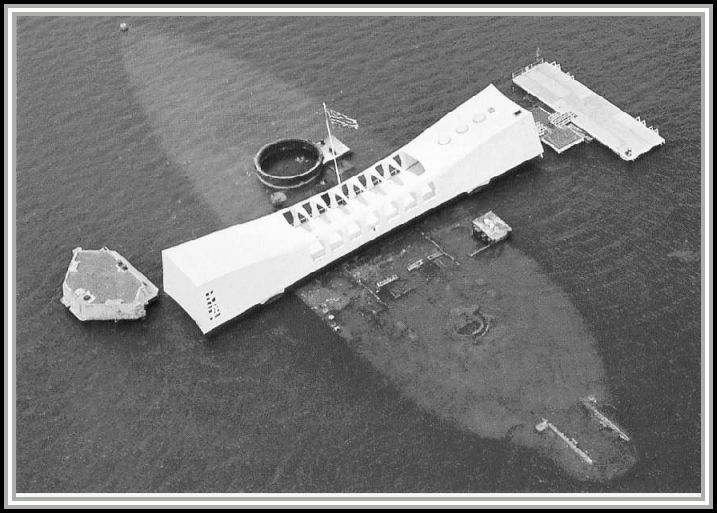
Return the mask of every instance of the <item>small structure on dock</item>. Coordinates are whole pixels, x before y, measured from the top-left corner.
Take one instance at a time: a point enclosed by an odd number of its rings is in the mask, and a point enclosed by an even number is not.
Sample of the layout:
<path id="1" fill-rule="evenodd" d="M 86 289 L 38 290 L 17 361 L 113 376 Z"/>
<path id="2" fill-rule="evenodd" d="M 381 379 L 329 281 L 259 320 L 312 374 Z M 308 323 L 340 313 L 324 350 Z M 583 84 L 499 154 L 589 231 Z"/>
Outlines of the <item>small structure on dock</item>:
<path id="1" fill-rule="evenodd" d="M 513 83 L 555 111 L 557 122 L 566 121 L 560 117 L 569 114 L 570 122 L 609 148 L 624 160 L 632 161 L 657 146 L 664 144 L 665 140 L 659 135 L 659 131 L 640 118 L 631 116 L 575 79 L 573 75 L 563 70 L 560 64 L 538 58 L 535 62 L 516 71 L 512 75 Z"/>
<path id="2" fill-rule="evenodd" d="M 472 221 L 472 232 L 474 237 L 485 244 L 484 246 L 471 253 L 469 256 L 474 256 L 489 247 L 508 238 L 512 229 L 507 223 L 491 211 L 482 215 Z"/>
<path id="3" fill-rule="evenodd" d="M 73 249 L 73 255 L 63 283 L 63 293 L 61 301 L 80 321 L 99 320 L 141 319 L 146 315 L 145 306 L 158 296 L 158 288 L 118 253 L 105 247 L 99 250 L 84 250 L 80 247 Z"/>

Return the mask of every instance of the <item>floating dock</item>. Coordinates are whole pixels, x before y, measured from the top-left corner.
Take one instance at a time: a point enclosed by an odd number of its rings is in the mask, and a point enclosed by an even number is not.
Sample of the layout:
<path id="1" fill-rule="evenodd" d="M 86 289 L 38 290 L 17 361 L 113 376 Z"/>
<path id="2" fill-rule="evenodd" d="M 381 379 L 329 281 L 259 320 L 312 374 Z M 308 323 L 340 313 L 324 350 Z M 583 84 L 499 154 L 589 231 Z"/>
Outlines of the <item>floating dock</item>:
<path id="1" fill-rule="evenodd" d="M 105 248 L 98 250 L 84 250 L 80 247 L 73 249 L 73 255 L 63 283 L 63 294 L 61 301 L 81 321 L 96 320 L 140 319 L 146 315 L 145 306 L 158 296 L 158 288 L 116 251 Z"/>
<path id="2" fill-rule="evenodd" d="M 665 140 L 659 135 L 659 131 L 653 127 L 648 127 L 645 121 L 631 116 L 575 79 L 572 75 L 564 71 L 558 63 L 539 60 L 513 73 L 513 83 L 548 106 L 560 115 L 569 117 L 571 123 L 583 130 L 616 153 L 624 160 L 631 161 L 655 147 L 664 144 Z"/>

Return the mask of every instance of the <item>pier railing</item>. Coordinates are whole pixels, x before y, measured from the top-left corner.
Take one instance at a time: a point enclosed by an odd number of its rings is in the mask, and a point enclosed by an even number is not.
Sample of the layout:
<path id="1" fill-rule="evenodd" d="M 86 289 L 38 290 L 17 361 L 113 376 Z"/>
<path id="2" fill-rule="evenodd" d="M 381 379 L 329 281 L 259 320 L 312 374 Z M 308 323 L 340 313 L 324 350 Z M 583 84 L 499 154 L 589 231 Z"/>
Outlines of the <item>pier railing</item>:
<path id="1" fill-rule="evenodd" d="M 657 127 L 651 126 L 647 127 L 646 121 L 640 118 L 642 117 L 636 115 L 635 119 L 639 122 L 644 126 L 645 126 L 650 130 L 654 132 L 655 134 L 659 136 L 659 130 Z"/>
<path id="2" fill-rule="evenodd" d="M 515 78 L 535 67 L 540 64 L 547 62 L 541 57 L 537 59 L 533 62 L 512 72 L 512 78 Z M 566 75 L 568 77 L 571 79 L 575 78 L 573 74 L 562 69 L 561 64 L 555 61 L 551 61 L 547 63 L 549 64 Z"/>
<path id="3" fill-rule="evenodd" d="M 512 72 L 512 78 L 515 78 L 520 75 L 528 71 L 534 67 L 544 62 L 545 62 L 543 58 L 539 56 L 534 62 L 529 64 L 526 66 L 519 68 Z"/>
<path id="4" fill-rule="evenodd" d="M 548 116 L 548 120 L 556 127 L 560 128 L 564 128 L 572 119 L 576 117 L 575 113 L 568 111 L 564 112 L 554 112 Z"/>

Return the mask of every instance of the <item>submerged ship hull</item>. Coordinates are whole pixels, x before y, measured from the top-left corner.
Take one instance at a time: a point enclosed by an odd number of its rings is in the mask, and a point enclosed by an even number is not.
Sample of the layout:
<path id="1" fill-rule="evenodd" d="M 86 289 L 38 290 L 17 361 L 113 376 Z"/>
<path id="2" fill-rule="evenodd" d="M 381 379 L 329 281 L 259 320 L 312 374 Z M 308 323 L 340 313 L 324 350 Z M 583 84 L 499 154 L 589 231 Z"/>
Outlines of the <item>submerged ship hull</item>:
<path id="1" fill-rule="evenodd" d="M 581 398 L 593 396 L 604 402 L 609 394 L 598 346 L 568 297 L 541 270 L 537 263 L 508 241 L 470 257 L 480 245 L 471 235 L 472 205 L 479 201 L 479 195 L 424 219 L 391 237 L 390 243 L 378 243 L 298 288 L 298 295 L 358 353 L 392 380 L 404 394 L 423 408 L 482 437 L 507 440 L 511 444 L 539 451 L 574 479 L 605 482 L 627 473 L 636 462 L 633 446 L 602 427 L 591 412 L 580 406 Z M 540 432 L 534 428 L 545 417 L 576 440 L 578 449 L 589 455 L 589 464 L 552 432 Z"/>
<path id="2" fill-rule="evenodd" d="M 442 118 L 409 143 L 367 169 L 332 188 L 301 203 L 252 221 L 240 224 L 162 251 L 164 288 L 190 315 L 205 333 L 284 292 L 290 286 L 367 244 L 452 199 L 488 184 L 490 180 L 542 154 L 542 146 L 531 114 L 504 96 L 493 86 L 489 86 Z"/>

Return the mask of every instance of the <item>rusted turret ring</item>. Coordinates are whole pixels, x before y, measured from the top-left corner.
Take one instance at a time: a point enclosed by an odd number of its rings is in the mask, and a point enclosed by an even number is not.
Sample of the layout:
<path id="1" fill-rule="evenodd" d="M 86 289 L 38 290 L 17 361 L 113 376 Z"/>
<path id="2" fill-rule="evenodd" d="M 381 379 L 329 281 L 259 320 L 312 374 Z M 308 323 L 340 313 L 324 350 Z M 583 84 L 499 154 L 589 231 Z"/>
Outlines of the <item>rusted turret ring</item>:
<path id="1" fill-rule="evenodd" d="M 321 173 L 323 161 L 323 155 L 320 149 L 312 142 L 300 139 L 281 139 L 263 146 L 253 158 L 257 176 L 262 183 L 274 189 L 293 189 L 309 183 L 316 179 Z M 273 172 L 269 170 L 270 164 L 283 158 L 290 158 L 295 157 L 309 159 L 311 166 L 308 170 L 302 169 L 296 172 Z"/>

